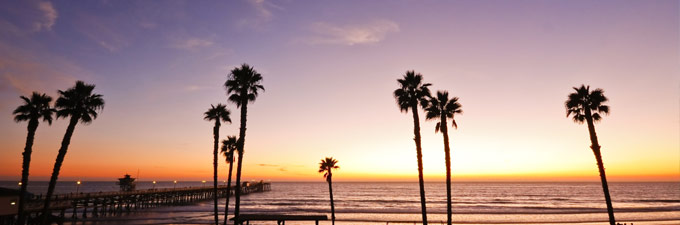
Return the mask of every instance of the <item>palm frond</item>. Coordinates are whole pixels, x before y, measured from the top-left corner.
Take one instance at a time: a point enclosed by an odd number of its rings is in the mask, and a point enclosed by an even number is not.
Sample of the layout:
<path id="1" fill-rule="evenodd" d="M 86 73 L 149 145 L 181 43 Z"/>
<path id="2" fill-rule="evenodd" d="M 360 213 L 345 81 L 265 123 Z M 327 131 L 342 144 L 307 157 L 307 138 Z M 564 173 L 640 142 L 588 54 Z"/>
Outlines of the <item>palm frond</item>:
<path id="1" fill-rule="evenodd" d="M 609 106 L 603 104 L 609 100 L 604 95 L 604 91 L 600 87 L 590 92 L 590 86 L 582 85 L 579 87 L 572 87 L 575 91 L 574 93 L 570 93 L 565 103 L 566 113 L 567 117 L 572 116 L 573 121 L 577 123 L 582 123 L 591 119 L 594 121 L 598 121 L 602 119 L 601 113 L 605 114 L 605 115 L 609 113 Z"/>
<path id="2" fill-rule="evenodd" d="M 433 120 L 437 119 L 442 120 L 442 118 L 453 119 L 455 114 L 462 114 L 462 105 L 458 102 L 459 98 L 455 97 L 449 99 L 449 93 L 445 91 L 438 91 L 435 97 L 430 97 L 428 106 L 429 107 L 425 108 L 427 120 Z M 435 133 L 439 132 L 442 128 L 441 121 L 437 123 L 435 129 Z M 455 124 L 455 120 L 453 120 L 453 126 L 457 128 L 457 124 Z"/>
<path id="3" fill-rule="evenodd" d="M 430 96 L 430 92 L 428 88 L 431 84 L 427 83 L 422 83 L 423 78 L 421 74 L 417 74 L 412 70 L 406 72 L 402 79 L 397 79 L 399 86 L 393 93 L 398 105 L 401 112 L 408 112 L 411 108 L 416 107 L 419 105 L 423 108 L 427 107 L 428 102 L 428 97 Z"/>
<path id="4" fill-rule="evenodd" d="M 326 157 L 324 160 L 323 158 L 319 164 L 319 173 L 324 173 L 324 178 L 330 178 L 330 177 L 332 173 L 331 169 L 339 169 L 339 166 L 337 165 L 338 161 L 337 160 L 332 158 L 333 157 Z"/>
<path id="5" fill-rule="evenodd" d="M 50 102 L 52 101 L 52 97 L 48 96 L 43 93 L 33 92 L 30 97 L 20 96 L 24 103 L 11 112 L 15 115 L 14 120 L 17 122 L 32 120 L 37 121 L 41 119 L 51 124 L 55 110 L 55 109 L 50 106 Z"/>
<path id="6" fill-rule="evenodd" d="M 251 102 L 255 101 L 260 91 L 265 91 L 264 87 L 261 83 L 263 79 L 261 75 L 252 67 L 245 63 L 238 67 L 233 69 L 230 73 L 227 80 L 224 85 L 227 90 L 227 94 L 229 95 L 229 101 L 235 103 L 237 107 L 241 107 L 244 103 Z"/>
<path id="7" fill-rule="evenodd" d="M 225 156 L 227 164 L 228 163 L 233 163 L 234 159 L 234 154 L 237 150 L 237 140 L 236 136 L 228 136 L 227 139 L 222 140 L 222 145 L 221 150 L 220 150 L 224 157 Z"/>
<path id="8" fill-rule="evenodd" d="M 226 105 L 224 105 L 220 103 L 221 104 L 213 105 L 211 103 L 211 108 L 209 109 L 204 114 L 204 120 L 211 121 L 215 120 L 217 122 L 222 121 L 231 123 L 232 122 L 230 118 L 230 112 L 226 107 Z"/>
<path id="9" fill-rule="evenodd" d="M 609 106 L 605 105 L 600 105 L 598 106 L 596 111 L 603 113 L 606 115 L 610 114 L 609 113 Z"/>
<path id="10" fill-rule="evenodd" d="M 75 86 L 64 91 L 60 90 L 58 92 L 60 96 L 55 103 L 55 107 L 57 110 L 57 118 L 64 117 L 74 117 L 79 118 L 80 122 L 86 124 L 97 118 L 99 111 L 103 110 L 105 103 L 102 95 L 93 93 L 95 86 L 94 84 L 87 84 L 82 81 L 77 81 Z"/>
<path id="11" fill-rule="evenodd" d="M 599 113 L 593 113 L 592 116 L 593 121 L 594 121 L 596 122 L 601 120 L 602 118 Z"/>

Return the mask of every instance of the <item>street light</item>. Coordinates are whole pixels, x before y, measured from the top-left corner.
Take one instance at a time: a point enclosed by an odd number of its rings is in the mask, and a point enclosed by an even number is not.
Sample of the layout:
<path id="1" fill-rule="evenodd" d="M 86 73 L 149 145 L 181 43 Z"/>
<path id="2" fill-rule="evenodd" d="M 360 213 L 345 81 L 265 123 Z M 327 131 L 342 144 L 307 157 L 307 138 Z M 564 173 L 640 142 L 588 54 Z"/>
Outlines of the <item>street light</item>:
<path id="1" fill-rule="evenodd" d="M 152 190 L 154 190 L 155 189 L 156 181 L 152 181 L 153 185 Z"/>
<path id="2" fill-rule="evenodd" d="M 205 187 L 206 181 L 204 180 L 201 182 L 203 183 L 203 187 Z"/>
<path id="3" fill-rule="evenodd" d="M 18 181 L 18 186 L 22 186 L 23 183 L 20 181 L 19 183 Z"/>
<path id="4" fill-rule="evenodd" d="M 81 184 L 81 181 L 79 180 L 76 182 L 77 186 L 76 194 L 79 193 L 79 188 Z"/>
<path id="5" fill-rule="evenodd" d="M 176 188 L 177 180 L 174 180 L 174 184 L 173 189 L 175 189 Z"/>

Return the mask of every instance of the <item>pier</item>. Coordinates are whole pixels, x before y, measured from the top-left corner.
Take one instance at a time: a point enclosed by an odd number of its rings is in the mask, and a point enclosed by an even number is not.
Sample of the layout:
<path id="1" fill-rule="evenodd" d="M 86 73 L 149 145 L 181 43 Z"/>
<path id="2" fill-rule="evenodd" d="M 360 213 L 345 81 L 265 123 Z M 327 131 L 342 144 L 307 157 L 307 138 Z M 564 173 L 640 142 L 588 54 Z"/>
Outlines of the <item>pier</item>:
<path id="1" fill-rule="evenodd" d="M 123 213 L 139 209 L 173 205 L 182 205 L 200 201 L 213 199 L 214 192 L 212 186 L 200 187 L 170 188 L 127 191 L 82 193 L 55 195 L 53 198 L 49 209 L 57 223 L 67 220 L 77 220 L 83 218 L 94 218 L 120 215 Z M 42 210 L 44 202 L 44 198 L 40 196 L 29 200 L 25 210 L 29 223 L 37 219 Z M 241 196 L 252 193 L 271 191 L 271 184 L 266 182 L 259 182 L 255 183 L 245 183 L 241 188 Z M 222 198 L 227 196 L 227 185 L 220 185 L 218 188 L 218 198 Z M 16 215 L 12 215 L 5 218 L 0 218 L 0 224 L 12 224 Z M 232 197 L 235 193 L 235 185 L 230 190 Z"/>

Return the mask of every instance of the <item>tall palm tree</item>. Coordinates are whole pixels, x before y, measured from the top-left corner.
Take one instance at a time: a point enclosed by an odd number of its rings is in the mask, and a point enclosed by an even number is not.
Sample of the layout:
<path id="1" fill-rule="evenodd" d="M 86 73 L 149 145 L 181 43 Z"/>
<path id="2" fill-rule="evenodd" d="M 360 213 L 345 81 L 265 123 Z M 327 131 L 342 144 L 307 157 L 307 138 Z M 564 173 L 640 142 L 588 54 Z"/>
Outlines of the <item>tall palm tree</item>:
<path id="1" fill-rule="evenodd" d="M 328 183 L 329 184 L 330 202 L 331 206 L 331 210 L 332 216 L 331 214 L 332 224 L 334 225 L 335 219 L 335 215 L 334 204 L 332 186 L 332 169 L 336 169 L 340 168 L 337 165 L 338 160 L 331 158 L 333 157 L 325 157 L 327 158 L 321 160 L 320 164 L 319 173 L 324 173 L 324 177 Z"/>
<path id="2" fill-rule="evenodd" d="M 422 157 L 421 140 L 419 119 L 418 112 L 418 107 L 419 105 L 423 107 L 427 106 L 428 101 L 428 97 L 430 97 L 430 92 L 428 88 L 431 84 L 427 83 L 422 83 L 423 78 L 421 74 L 417 74 L 413 71 L 407 71 L 403 78 L 397 80 L 400 86 L 393 93 L 401 112 L 408 113 L 409 109 L 412 112 L 414 124 L 414 139 L 416 146 L 417 159 L 419 176 L 420 197 L 423 225 L 427 225 L 426 203 L 425 196 L 423 173 Z"/>
<path id="3" fill-rule="evenodd" d="M 52 116 L 55 111 L 54 109 L 50 107 L 51 97 L 37 92 L 33 92 L 30 98 L 23 96 L 19 97 L 25 102 L 13 111 L 15 123 L 16 122 L 28 121 L 27 132 L 28 130 L 23 156 L 22 172 L 19 203 L 18 210 L 18 219 L 17 224 L 21 225 L 25 224 L 25 218 L 24 211 L 26 199 L 28 182 L 29 170 L 34 139 L 37 128 L 41 119 L 51 125 L 53 117 Z"/>
<path id="4" fill-rule="evenodd" d="M 218 155 L 219 133 L 219 129 L 221 125 L 221 121 L 227 122 L 231 123 L 230 115 L 230 111 L 222 104 L 218 104 L 215 106 L 211 104 L 211 108 L 204 113 L 204 120 L 211 121 L 215 121 L 213 129 L 214 142 L 213 155 L 213 169 L 214 174 L 213 178 L 213 183 L 214 215 L 215 225 L 219 225 L 218 213 L 218 209 L 217 182 Z"/>
<path id="5" fill-rule="evenodd" d="M 50 203 L 61 167 L 68 149 L 75 127 L 78 122 L 85 124 L 91 123 L 98 115 L 98 111 L 102 110 L 105 104 L 102 95 L 94 93 L 95 84 L 86 84 L 82 81 L 77 81 L 74 86 L 64 91 L 59 90 L 60 97 L 56 101 L 55 105 L 57 118 L 62 118 L 70 117 L 70 121 L 63 139 L 56 159 L 45 199 L 43 211 L 43 223 L 47 224 Z"/>
<path id="6" fill-rule="evenodd" d="M 580 88 L 572 87 L 576 92 L 570 94 L 565 104 L 567 112 L 567 117 L 572 116 L 574 122 L 581 124 L 585 121 L 588 127 L 591 143 L 591 147 L 596 159 L 608 211 L 610 225 L 615 225 L 615 219 L 604 168 L 600 148 L 595 130 L 594 123 L 601 120 L 602 118 L 601 114 L 609 114 L 609 107 L 603 104 L 609 100 L 603 95 L 603 89 L 597 89 L 590 91 L 589 86 L 582 85 Z"/>
<path id="7" fill-rule="evenodd" d="M 225 212 L 224 225 L 226 225 L 228 220 L 228 211 L 229 203 L 231 192 L 231 181 L 232 173 L 234 158 L 234 154 L 237 149 L 237 141 L 236 136 L 228 136 L 227 139 L 223 140 L 222 143 L 221 153 L 226 157 L 226 161 L 229 165 L 228 179 L 227 186 L 227 194 L 225 208 Z"/>
<path id="8" fill-rule="evenodd" d="M 225 87 L 229 96 L 228 100 L 236 104 L 237 108 L 241 108 L 239 136 L 237 145 L 238 157 L 237 173 L 236 175 L 235 208 L 234 213 L 237 218 L 240 214 L 240 205 L 241 183 L 242 166 L 245 142 L 247 115 L 247 107 L 249 102 L 254 102 L 257 97 L 260 90 L 264 91 L 264 87 L 261 85 L 262 77 L 254 68 L 244 63 L 239 67 L 235 68 L 231 71 L 225 84 Z"/>
<path id="9" fill-rule="evenodd" d="M 438 91 L 436 98 L 430 98 L 429 104 L 426 108 L 426 120 L 432 120 L 439 119 L 439 121 L 436 125 L 435 132 L 441 131 L 443 136 L 445 157 L 446 171 L 447 199 L 447 224 L 452 225 L 451 180 L 451 171 L 450 150 L 448 133 L 447 120 L 451 118 L 453 127 L 457 129 L 457 124 L 454 118 L 454 114 L 462 114 L 461 104 L 458 101 L 458 97 L 455 97 L 449 100 L 448 92 L 444 91 Z"/>

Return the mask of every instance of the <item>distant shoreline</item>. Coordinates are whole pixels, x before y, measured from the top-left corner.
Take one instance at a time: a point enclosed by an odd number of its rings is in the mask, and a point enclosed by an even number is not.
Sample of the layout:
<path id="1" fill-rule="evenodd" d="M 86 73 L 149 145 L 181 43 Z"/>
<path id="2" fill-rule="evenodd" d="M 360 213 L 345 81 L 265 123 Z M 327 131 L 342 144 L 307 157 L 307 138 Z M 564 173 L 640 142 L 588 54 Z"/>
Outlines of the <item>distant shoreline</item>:
<path id="1" fill-rule="evenodd" d="M 490 180 L 488 181 L 452 181 L 452 183 L 600 183 L 600 181 L 502 181 L 494 181 Z M 418 183 L 418 180 L 412 181 L 334 181 L 334 183 Z M 680 180 L 661 180 L 659 181 L 611 181 L 608 183 L 680 183 Z M 325 181 L 277 181 L 268 181 L 266 182 L 279 183 L 325 183 Z M 150 183 L 154 181 L 161 183 L 171 183 L 175 180 L 139 180 L 135 182 L 145 182 Z M 103 183 L 108 182 L 116 182 L 115 179 L 105 180 L 97 180 L 79 179 L 82 181 Z M 178 180 L 179 182 L 190 183 L 202 183 L 202 180 Z M 31 180 L 28 182 L 49 182 L 49 180 Z M 79 180 L 59 180 L 56 182 L 75 182 Z M 0 182 L 18 182 L 19 179 L 15 180 L 0 180 Z M 445 181 L 426 181 L 426 183 L 445 183 Z M 244 180 L 245 181 L 260 181 L 258 180 Z M 220 179 L 219 183 L 223 183 Z M 213 182 L 211 181 L 207 183 Z"/>

